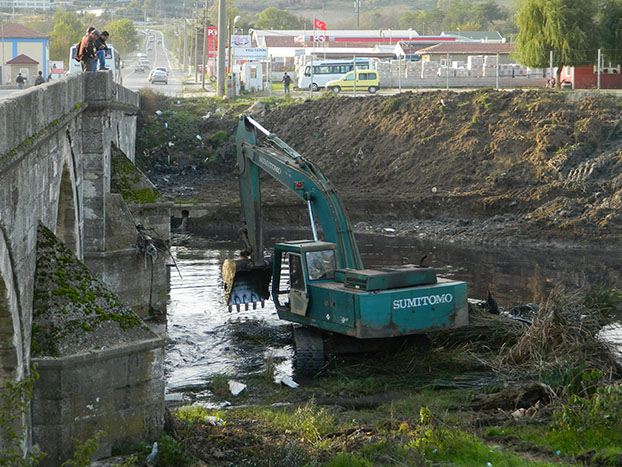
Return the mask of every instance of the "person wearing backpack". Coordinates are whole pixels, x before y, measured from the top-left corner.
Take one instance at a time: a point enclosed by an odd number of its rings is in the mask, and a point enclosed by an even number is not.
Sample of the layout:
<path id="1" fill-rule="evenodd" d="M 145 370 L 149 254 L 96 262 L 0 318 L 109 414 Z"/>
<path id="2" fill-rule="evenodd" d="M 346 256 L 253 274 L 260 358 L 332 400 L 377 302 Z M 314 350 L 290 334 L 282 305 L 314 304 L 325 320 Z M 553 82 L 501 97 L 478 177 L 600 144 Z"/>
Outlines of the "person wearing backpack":
<path id="1" fill-rule="evenodd" d="M 99 31 L 91 27 L 82 39 L 77 49 L 76 60 L 80 61 L 82 70 L 84 72 L 89 71 L 93 71 L 95 64 L 96 53 L 95 46 L 95 42 L 100 36 Z"/>

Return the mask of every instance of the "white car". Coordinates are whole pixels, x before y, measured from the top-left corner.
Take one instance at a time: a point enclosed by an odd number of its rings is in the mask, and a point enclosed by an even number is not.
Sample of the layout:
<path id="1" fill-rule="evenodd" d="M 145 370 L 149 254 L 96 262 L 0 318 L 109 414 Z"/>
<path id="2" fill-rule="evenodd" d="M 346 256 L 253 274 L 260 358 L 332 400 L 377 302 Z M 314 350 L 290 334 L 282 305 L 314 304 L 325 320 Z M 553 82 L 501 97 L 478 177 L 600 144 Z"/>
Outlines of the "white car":
<path id="1" fill-rule="evenodd" d="M 166 84 L 168 83 L 168 75 L 164 72 L 160 70 L 154 70 L 151 75 L 149 81 L 153 84 L 157 83 L 155 82 L 160 82 Z"/>
<path id="2" fill-rule="evenodd" d="M 162 72 L 166 75 L 167 79 L 169 74 L 166 67 L 154 67 L 150 72 L 149 77 L 149 81 L 151 81 L 151 79 L 154 73 L 157 72 Z"/>

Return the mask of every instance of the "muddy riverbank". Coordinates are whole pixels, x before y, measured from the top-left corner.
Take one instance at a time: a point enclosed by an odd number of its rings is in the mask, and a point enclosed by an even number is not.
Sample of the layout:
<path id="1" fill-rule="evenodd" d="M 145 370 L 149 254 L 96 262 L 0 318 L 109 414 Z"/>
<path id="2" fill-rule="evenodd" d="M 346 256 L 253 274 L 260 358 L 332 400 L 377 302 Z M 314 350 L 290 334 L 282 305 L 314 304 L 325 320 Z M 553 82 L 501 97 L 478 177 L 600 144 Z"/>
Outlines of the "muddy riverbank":
<path id="1" fill-rule="evenodd" d="M 250 101 L 172 100 L 156 95 L 143 96 L 138 139 L 138 163 L 159 188 L 164 199 L 197 203 L 204 202 L 225 208 L 217 214 L 227 217 L 226 207 L 236 212 L 239 198 L 236 175 L 234 137 L 237 115 L 250 110 L 268 129 L 322 168 L 340 195 L 358 231 L 393 229 L 405 234 L 470 244 L 597 245 L 604 247 L 619 245 L 622 232 L 622 133 L 620 103 L 613 97 L 590 95 L 579 98 L 574 94 L 550 91 L 500 91 L 486 90 L 465 93 L 433 92 L 364 99 L 333 97 L 304 102 L 270 100 L 259 105 Z M 288 216 L 297 200 L 270 180 L 265 180 L 263 192 L 266 203 L 287 207 L 270 220 L 282 226 L 292 224 Z"/>

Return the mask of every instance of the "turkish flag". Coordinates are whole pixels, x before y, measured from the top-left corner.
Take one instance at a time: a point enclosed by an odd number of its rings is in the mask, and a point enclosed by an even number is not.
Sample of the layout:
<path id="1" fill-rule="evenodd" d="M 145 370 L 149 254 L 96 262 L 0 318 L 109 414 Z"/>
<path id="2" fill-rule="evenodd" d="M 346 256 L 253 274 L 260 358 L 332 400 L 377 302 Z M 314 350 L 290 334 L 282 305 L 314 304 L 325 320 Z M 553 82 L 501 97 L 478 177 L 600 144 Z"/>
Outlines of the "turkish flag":
<path id="1" fill-rule="evenodd" d="M 314 27 L 317 29 L 323 30 L 327 30 L 327 26 L 326 23 L 317 19 L 314 19 Z"/>

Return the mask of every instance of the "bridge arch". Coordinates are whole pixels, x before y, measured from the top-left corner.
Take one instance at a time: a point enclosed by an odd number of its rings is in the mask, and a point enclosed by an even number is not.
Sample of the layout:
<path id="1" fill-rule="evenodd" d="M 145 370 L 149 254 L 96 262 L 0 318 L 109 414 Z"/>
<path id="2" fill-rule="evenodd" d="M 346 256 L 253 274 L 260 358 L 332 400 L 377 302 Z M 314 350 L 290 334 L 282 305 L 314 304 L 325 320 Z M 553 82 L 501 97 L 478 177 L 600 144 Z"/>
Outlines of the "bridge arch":
<path id="1" fill-rule="evenodd" d="M 24 350 L 20 345 L 23 341 L 20 310 L 13 258 L 4 226 L 0 225 L 0 379 L 4 380 L 21 379 L 24 375 L 24 367 L 22 363 L 24 358 Z"/>
<path id="2" fill-rule="evenodd" d="M 69 166 L 68 162 L 64 162 L 59 189 L 57 217 L 55 232 L 57 238 L 61 241 L 79 258 L 83 257 L 82 253 L 80 212 L 75 177 L 71 177 L 73 172 Z"/>

